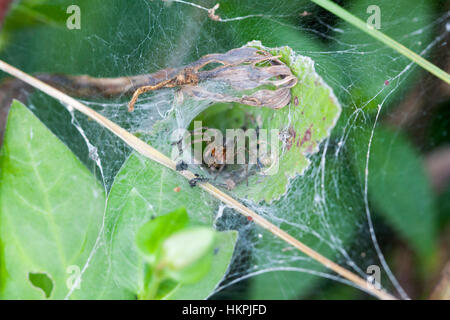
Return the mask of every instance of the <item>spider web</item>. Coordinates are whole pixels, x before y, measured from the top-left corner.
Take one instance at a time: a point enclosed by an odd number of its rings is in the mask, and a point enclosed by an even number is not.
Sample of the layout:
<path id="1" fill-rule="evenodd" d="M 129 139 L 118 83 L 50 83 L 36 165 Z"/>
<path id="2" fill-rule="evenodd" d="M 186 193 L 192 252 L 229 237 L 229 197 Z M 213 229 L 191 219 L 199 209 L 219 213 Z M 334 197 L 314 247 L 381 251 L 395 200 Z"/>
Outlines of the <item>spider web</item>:
<path id="1" fill-rule="evenodd" d="M 377 265 L 382 269 L 381 282 L 384 289 L 402 298 L 408 298 L 390 269 L 381 251 L 368 194 L 369 164 L 371 156 L 371 144 L 375 130 L 392 106 L 396 106 L 415 85 L 413 81 L 421 71 L 416 65 L 390 49 L 386 48 L 308 1 L 221 1 L 216 13 L 222 19 L 216 22 L 208 16 L 208 10 L 215 5 L 215 1 L 138 1 L 79 1 L 83 20 L 81 30 L 32 31 L 40 41 L 13 41 L 6 60 L 30 72 L 85 74 L 100 77 L 113 77 L 154 72 L 160 69 L 185 65 L 208 53 L 224 52 L 241 46 L 252 40 L 261 40 L 264 45 L 270 47 L 289 45 L 299 54 L 312 57 L 316 70 L 333 89 L 343 108 L 341 119 L 330 137 L 323 142 L 318 153 L 311 157 L 312 164 L 304 174 L 292 180 L 287 194 L 273 204 L 256 204 L 241 198 L 247 206 L 296 238 L 306 242 L 315 250 L 366 279 L 368 266 Z M 313 287 L 318 277 L 352 284 L 253 224 L 221 204 L 215 215 L 215 225 L 219 230 L 238 229 L 240 236 L 228 274 L 213 296 L 220 298 L 224 291 L 232 294 L 240 290 L 239 283 L 272 272 L 279 283 L 281 298 L 294 298 L 299 285 L 292 279 L 306 277 L 303 286 Z M 37 92 L 32 98 L 30 107 L 92 170 L 109 190 L 116 174 L 132 150 L 107 131 L 69 108 L 63 112 L 58 103 Z M 439 47 L 445 46 L 449 30 L 449 12 L 436 14 L 424 0 L 406 10 L 402 1 L 389 5 L 397 9 L 392 12 L 381 11 L 381 31 L 392 31 L 393 37 L 421 55 L 434 61 L 439 60 Z M 175 90 L 166 89 L 141 96 L 133 113 L 126 112 L 127 96 L 104 99 L 85 98 L 81 101 L 133 133 L 148 133 L 155 123 L 174 115 L 178 126 L 187 127 L 194 117 L 210 105 L 205 102 L 184 108 L 182 112 L 174 110 Z M 370 132 L 370 139 L 365 141 L 366 169 L 363 174 L 354 174 L 350 144 L 364 129 Z M 45 46 L 48 63 L 44 66 L 35 61 L 24 61 L 19 54 Z M 425 83 L 417 90 L 424 96 L 430 88 Z M 370 15 L 364 11 L 354 9 L 363 20 Z M 368 84 L 368 73 L 375 79 Z M 349 2 L 344 2 L 345 7 L 352 8 Z M 67 2 L 60 1 L 57 5 L 64 6 Z M 25 32 L 24 40 L 31 36 Z M 406 16 L 396 16 L 400 11 Z"/>

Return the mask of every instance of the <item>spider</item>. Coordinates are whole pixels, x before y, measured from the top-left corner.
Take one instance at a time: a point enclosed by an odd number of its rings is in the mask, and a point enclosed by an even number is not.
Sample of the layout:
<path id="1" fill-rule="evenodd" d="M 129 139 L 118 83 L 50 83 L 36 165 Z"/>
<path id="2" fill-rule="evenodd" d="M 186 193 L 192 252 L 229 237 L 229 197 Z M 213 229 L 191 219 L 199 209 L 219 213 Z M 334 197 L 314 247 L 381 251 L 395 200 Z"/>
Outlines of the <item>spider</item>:
<path id="1" fill-rule="evenodd" d="M 222 172 L 226 165 L 227 154 L 233 154 L 233 158 L 237 158 L 237 152 L 235 153 L 234 146 L 230 147 L 230 143 L 227 143 L 224 138 L 224 145 L 218 145 L 214 143 L 211 143 L 206 146 L 203 152 L 203 163 L 212 171 L 218 172 L 214 180 L 218 177 L 218 174 Z M 210 180 L 195 173 L 195 178 L 189 180 L 189 185 L 194 188 L 198 182 L 206 182 Z M 231 190 L 236 186 L 236 182 L 230 177 L 225 179 L 223 186 L 229 190 Z M 186 170 L 187 166 L 185 162 L 181 160 L 176 164 L 176 170 L 179 171 Z M 247 163 L 244 168 L 245 168 L 245 175 L 247 182 L 248 187 L 248 176 L 250 163 Z M 263 165 L 258 157 L 256 164 L 260 170 L 263 166 Z M 191 142 L 193 143 L 203 142 L 206 140 L 201 139 Z M 249 152 L 247 148 L 244 147 L 247 152 Z"/>

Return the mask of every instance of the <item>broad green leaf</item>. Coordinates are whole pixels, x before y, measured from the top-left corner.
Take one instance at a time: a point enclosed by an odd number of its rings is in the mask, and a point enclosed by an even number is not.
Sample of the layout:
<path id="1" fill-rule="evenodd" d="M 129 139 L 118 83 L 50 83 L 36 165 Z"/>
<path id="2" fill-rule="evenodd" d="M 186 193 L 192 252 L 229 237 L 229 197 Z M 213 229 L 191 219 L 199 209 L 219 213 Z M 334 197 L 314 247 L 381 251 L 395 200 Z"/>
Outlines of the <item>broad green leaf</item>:
<path id="1" fill-rule="evenodd" d="M 145 261 L 135 244 L 136 234 L 141 227 L 151 219 L 171 211 L 175 208 L 185 207 L 190 216 L 190 221 L 195 224 L 211 225 L 216 203 L 211 197 L 200 189 L 190 187 L 186 179 L 174 172 L 137 154 L 132 154 L 117 175 L 110 192 L 107 207 L 107 215 L 108 219 L 106 223 L 105 240 L 109 245 L 111 271 L 115 283 L 131 292 L 137 293 L 142 292 L 145 281 Z M 196 296 L 191 296 L 188 290 L 183 290 L 184 285 L 177 286 L 174 290 L 166 294 L 168 298 L 187 299 L 203 299 L 210 295 L 213 290 L 224 276 L 231 259 L 231 254 L 236 240 L 236 236 L 222 236 L 225 247 L 214 256 L 212 264 L 217 268 L 211 268 L 210 274 L 196 284 L 186 285 L 195 289 Z M 216 265 L 219 261 L 221 265 Z"/>
<path id="2" fill-rule="evenodd" d="M 136 244 L 142 255 L 146 258 L 148 263 L 154 264 L 160 255 L 162 243 L 172 234 L 184 228 L 188 222 L 188 214 L 184 208 L 180 208 L 169 213 L 155 218 L 156 219 L 151 220 L 142 226 L 138 231 L 136 237 Z"/>
<path id="3" fill-rule="evenodd" d="M 237 186 L 232 191 L 236 196 L 241 198 L 246 197 L 257 202 L 264 200 L 269 203 L 282 197 L 287 191 L 289 187 L 289 181 L 299 175 L 303 174 L 310 164 L 310 157 L 318 151 L 320 143 L 329 136 L 339 117 L 341 111 L 341 107 L 332 90 L 315 71 L 314 61 L 307 57 L 296 54 L 290 47 L 270 48 L 265 47 L 258 41 L 253 41 L 246 45 L 266 50 L 275 56 L 281 56 L 280 60 L 290 67 L 294 75 L 299 79 L 297 85 L 291 89 L 291 103 L 283 108 L 275 110 L 266 107 L 256 108 L 238 104 L 216 104 L 198 115 L 195 120 L 203 120 L 202 126 L 220 129 L 226 134 L 225 129 L 233 128 L 252 127 L 260 129 L 266 129 L 268 134 L 267 140 L 269 144 L 275 139 L 278 143 L 278 154 L 272 162 L 273 167 L 264 174 L 251 175 L 243 181 L 236 181 Z M 271 137 L 271 130 L 277 129 L 279 133 Z M 248 123 L 249 118 L 258 120 Z"/>
<path id="4" fill-rule="evenodd" d="M 435 249 L 434 244 L 436 232 L 436 223 L 437 215 L 432 191 L 420 156 L 402 134 L 388 129 L 379 128 L 374 131 L 373 141 L 370 152 L 369 165 L 368 190 L 371 203 L 393 228 L 399 232 L 417 252 L 424 262 L 429 260 Z M 365 170 L 367 149 L 370 132 L 366 131 L 353 139 L 351 146 L 355 156 L 354 163 L 359 174 L 363 180 Z"/>
<path id="5" fill-rule="evenodd" d="M 1 173 L 0 180 L 0 234 L 2 247 L 0 260 L 2 264 L 1 269 L 2 286 L 0 292 L 0 296 L 5 299 L 64 299 L 69 290 L 67 282 L 71 274 L 68 271 L 70 267 L 81 269 L 85 265 L 100 232 L 105 202 L 104 190 L 93 176 L 61 141 L 55 136 L 21 103 L 14 101 L 10 110 L 0 160 Z"/>

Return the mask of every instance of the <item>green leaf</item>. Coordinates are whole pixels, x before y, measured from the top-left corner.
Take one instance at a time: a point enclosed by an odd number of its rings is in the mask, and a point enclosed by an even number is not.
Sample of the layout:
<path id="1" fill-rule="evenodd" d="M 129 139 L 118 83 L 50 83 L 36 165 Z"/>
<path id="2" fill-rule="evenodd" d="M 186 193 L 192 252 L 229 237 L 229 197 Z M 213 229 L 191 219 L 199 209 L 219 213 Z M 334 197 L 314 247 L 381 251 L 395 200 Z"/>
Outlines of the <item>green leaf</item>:
<path id="1" fill-rule="evenodd" d="M 184 208 L 180 208 L 165 215 L 160 216 L 146 223 L 137 231 L 136 242 L 137 247 L 150 264 L 154 264 L 160 254 L 161 246 L 164 241 L 172 234 L 184 228 L 188 222 L 188 214 Z"/>
<path id="2" fill-rule="evenodd" d="M 309 156 L 317 152 L 320 144 L 330 133 L 340 115 L 341 107 L 332 90 L 315 71 L 314 61 L 307 57 L 296 54 L 290 47 L 273 48 L 264 48 L 258 41 L 249 42 L 248 46 L 260 48 L 268 51 L 275 56 L 281 55 L 280 60 L 287 64 L 291 69 L 293 73 L 299 80 L 297 85 L 291 89 L 292 100 L 290 104 L 282 109 L 274 110 L 266 108 L 253 109 L 247 108 L 253 114 L 262 118 L 262 128 L 269 129 L 280 129 L 280 134 L 287 135 L 285 139 L 281 138 L 278 163 L 279 167 L 275 174 L 264 176 L 250 176 L 248 183 L 243 183 L 234 190 L 240 197 L 245 196 L 258 202 L 262 200 L 269 202 L 279 198 L 288 191 L 289 180 L 303 173 L 310 165 Z"/>
<path id="3" fill-rule="evenodd" d="M 190 221 L 194 224 L 212 225 L 212 216 L 218 203 L 199 188 L 191 188 L 187 180 L 174 172 L 135 153 L 130 156 L 117 175 L 110 192 L 107 207 L 107 219 L 105 229 L 105 242 L 109 244 L 111 272 L 114 282 L 131 292 L 136 294 L 143 291 L 145 287 L 146 268 L 145 267 L 146 261 L 140 253 L 135 241 L 138 230 L 152 218 L 158 219 L 163 214 L 171 211 L 175 208 L 185 207 L 190 216 Z M 223 278 L 231 260 L 231 253 L 236 241 L 236 237 L 228 234 L 219 237 L 223 240 L 224 249 L 219 251 L 213 258 L 212 265 L 217 267 L 211 268 L 210 273 L 197 283 L 186 285 L 194 290 L 195 297 L 181 284 L 169 290 L 164 294 L 164 298 L 177 299 L 202 299 L 207 297 Z"/>
<path id="4" fill-rule="evenodd" d="M 53 289 L 53 283 L 50 277 L 44 273 L 29 273 L 29 280 L 35 287 L 39 288 L 43 291 L 44 291 L 46 298 L 49 298 L 51 296 Z"/>
<path id="5" fill-rule="evenodd" d="M 368 185 L 369 199 L 376 209 L 377 213 L 381 214 L 391 226 L 401 234 L 416 251 L 423 261 L 427 261 L 434 252 L 435 248 L 434 242 L 436 234 L 436 222 L 437 216 L 433 194 L 420 157 L 406 138 L 400 133 L 384 128 L 377 128 L 374 133 L 372 146 L 370 152 Z M 364 131 L 352 140 L 351 146 L 354 153 L 354 163 L 363 182 L 366 163 L 366 155 L 370 131 Z"/>
<path id="6" fill-rule="evenodd" d="M 3 299 L 64 299 L 69 290 L 67 282 L 70 275 L 67 270 L 72 266 L 82 269 L 85 264 L 99 234 L 104 211 L 105 199 L 104 190 L 95 178 L 60 140 L 55 136 L 21 103 L 14 101 L 10 110 L 0 160 L 1 175 L 0 180 L 0 232 L 2 248 L 0 256 L 2 285 L 0 295 Z"/>

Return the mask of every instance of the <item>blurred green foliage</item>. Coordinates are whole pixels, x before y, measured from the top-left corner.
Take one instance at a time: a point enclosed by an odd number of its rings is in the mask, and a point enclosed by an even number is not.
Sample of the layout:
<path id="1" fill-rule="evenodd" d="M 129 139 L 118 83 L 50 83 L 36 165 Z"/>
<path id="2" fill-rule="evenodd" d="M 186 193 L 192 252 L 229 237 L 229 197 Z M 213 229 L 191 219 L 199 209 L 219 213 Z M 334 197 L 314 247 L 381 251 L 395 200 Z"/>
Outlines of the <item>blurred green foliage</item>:
<path id="1" fill-rule="evenodd" d="M 417 65 L 405 70 L 411 62 L 345 23 L 336 19 L 307 1 L 222 1 L 217 13 L 223 17 L 233 17 L 259 13 L 266 16 L 245 19 L 227 23 L 219 23 L 209 20 L 205 12 L 189 6 L 159 1 L 81 0 L 76 2 L 82 9 L 82 30 L 69 30 L 65 28 L 66 8 L 72 1 L 65 0 L 47 1 L 24 0 L 15 4 L 5 22 L 1 35 L 0 55 L 2 59 L 30 73 L 44 72 L 48 73 L 89 74 L 93 76 L 121 76 L 155 71 L 165 67 L 179 66 L 212 52 L 222 52 L 242 45 L 251 40 L 261 40 L 264 45 L 271 47 L 289 45 L 298 53 L 311 57 L 315 62 L 317 71 L 333 89 L 345 108 L 330 143 L 333 152 L 340 148 L 339 143 L 351 136 L 344 148 L 345 155 L 331 161 L 332 169 L 327 171 L 326 183 L 328 211 L 335 214 L 327 217 L 339 225 L 336 237 L 342 240 L 344 248 L 351 247 L 361 235 L 351 220 L 362 216 L 364 206 L 362 194 L 368 139 L 378 105 L 383 102 L 383 113 L 390 112 L 419 79 L 420 73 Z M 433 260 L 438 233 L 449 221 L 449 189 L 437 199 L 431 191 L 423 166 L 422 157 L 403 134 L 383 127 L 375 129 L 369 164 L 369 201 L 374 213 L 393 229 L 418 255 L 422 264 L 427 265 Z M 382 0 L 377 2 L 381 9 L 381 30 L 419 54 L 433 40 L 434 21 L 439 18 L 438 8 L 429 0 L 399 1 Z M 251 278 L 246 294 L 246 298 L 291 298 L 307 296 L 321 278 L 312 275 L 278 271 Z M 86 147 L 71 124 L 67 112 L 49 98 L 38 94 L 32 98 L 36 114 L 82 159 L 86 159 Z M 302 189 L 302 195 L 290 209 L 296 213 L 315 207 L 314 181 L 296 179 L 292 186 L 292 198 Z M 441 108 L 432 124 L 427 147 L 448 143 L 448 108 Z M 370 0 L 342 1 L 348 10 L 364 20 Z M 109 140 L 104 153 L 116 160 L 111 172 L 117 172 L 124 159 L 114 158 L 114 151 L 120 146 L 99 129 L 99 137 Z M 331 289 L 322 296 L 351 297 L 347 289 L 345 293 Z M 267 242 L 263 244 L 268 253 L 280 251 L 280 244 Z M 336 251 L 322 245 L 321 253 L 331 257 Z M 306 235 L 301 240 L 317 246 L 317 239 Z M 210 8 L 217 1 L 201 1 L 203 6 Z M 311 229 L 317 228 L 323 221 L 312 221 Z M 288 231 L 296 232 L 296 228 L 285 226 Z M 316 159 L 315 168 L 319 165 L 321 159 Z M 281 202 L 278 210 L 284 210 Z"/>

